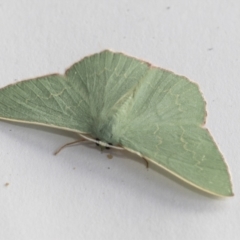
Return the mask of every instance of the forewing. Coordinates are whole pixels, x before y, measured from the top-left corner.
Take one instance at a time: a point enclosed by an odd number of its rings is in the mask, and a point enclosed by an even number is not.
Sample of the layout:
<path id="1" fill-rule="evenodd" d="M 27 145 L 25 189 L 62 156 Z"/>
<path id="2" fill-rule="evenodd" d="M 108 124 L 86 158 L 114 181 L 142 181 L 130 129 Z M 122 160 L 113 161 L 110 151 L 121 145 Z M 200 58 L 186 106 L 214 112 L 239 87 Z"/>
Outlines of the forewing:
<path id="1" fill-rule="evenodd" d="M 41 77 L 30 80 L 26 80 L 6 87 L 0 90 L 0 118 L 12 121 L 17 121 L 50 126 L 60 128 L 67 129 L 78 132 L 88 132 L 90 127 L 88 119 L 91 119 L 89 113 L 89 104 L 85 98 L 85 93 L 80 81 L 73 80 L 60 75 L 50 75 Z M 75 88 L 77 84 L 79 88 Z"/>
<path id="2" fill-rule="evenodd" d="M 77 79 L 82 82 L 85 92 L 85 97 L 89 103 L 89 109 L 94 122 L 100 122 L 98 121 L 106 122 L 117 112 L 119 108 L 132 94 L 133 89 L 138 85 L 140 81 L 149 69 L 148 64 L 131 57 L 129 57 L 121 53 L 115 53 L 108 50 L 92 55 L 73 65 L 66 73 L 69 78 L 73 79 Z"/>
<path id="3" fill-rule="evenodd" d="M 0 90 L 0 118 L 12 121 L 17 121 L 35 124 L 40 124 L 85 133 L 91 133 L 93 126 L 102 119 L 103 123 L 117 111 L 119 106 L 131 95 L 133 89 L 148 69 L 148 65 L 128 56 L 118 53 L 114 53 L 110 51 L 104 51 L 85 58 L 72 66 L 67 70 L 65 75 L 50 75 L 20 82 L 6 87 Z"/>
<path id="4" fill-rule="evenodd" d="M 187 182 L 203 190 L 216 195 L 227 196 L 232 195 L 231 184 L 229 174 L 225 163 L 222 156 L 212 138 L 207 130 L 201 127 L 205 119 L 205 103 L 197 86 L 185 78 L 164 70 L 153 68 L 135 91 L 132 97 L 124 107 L 119 110 L 118 117 L 119 120 L 116 127 L 116 131 L 119 131 L 122 146 L 129 150 L 142 156 L 172 173 Z"/>
<path id="5" fill-rule="evenodd" d="M 199 127 L 187 126 L 172 126 L 167 124 L 158 130 L 146 126 L 144 130 L 139 130 L 134 134 L 128 132 L 122 141 L 123 146 L 132 152 L 139 154 L 185 181 L 194 186 L 210 193 L 221 196 L 231 196 L 232 192 L 230 178 L 227 168 L 223 158 L 212 139 L 208 131 Z"/>

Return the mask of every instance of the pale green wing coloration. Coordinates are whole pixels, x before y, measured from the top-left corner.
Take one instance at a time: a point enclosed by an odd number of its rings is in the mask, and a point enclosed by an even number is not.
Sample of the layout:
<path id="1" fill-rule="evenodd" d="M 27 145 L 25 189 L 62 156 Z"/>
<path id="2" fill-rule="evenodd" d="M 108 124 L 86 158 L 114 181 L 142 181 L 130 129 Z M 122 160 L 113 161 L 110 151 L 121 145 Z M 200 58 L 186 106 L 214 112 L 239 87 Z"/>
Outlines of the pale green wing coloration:
<path id="1" fill-rule="evenodd" d="M 233 196 L 232 188 L 227 167 L 222 156 L 208 131 L 202 127 L 206 117 L 205 103 L 197 85 L 182 77 L 165 70 L 154 67 L 149 64 L 123 54 L 105 51 L 85 58 L 68 69 L 65 75 L 50 75 L 20 82 L 0 89 L 0 118 L 5 120 L 16 121 L 49 126 L 77 132 L 82 135 L 100 139 L 102 143 L 111 143 L 116 146 L 120 146 L 143 157 L 165 169 L 190 184 L 202 190 L 218 196 Z"/>
<path id="2" fill-rule="evenodd" d="M 52 127 L 60 128 L 81 133 L 87 133 L 91 134 L 94 128 L 100 125 L 106 125 L 107 121 L 115 114 L 126 99 L 132 94 L 132 90 L 137 84 L 148 69 L 148 65 L 141 62 L 133 58 L 127 57 L 121 54 L 116 54 L 109 51 L 105 51 L 88 57 L 70 67 L 64 76 L 57 74 L 45 76 L 19 82 L 1 89 L 0 94 L 0 118 L 5 120 L 25 122 L 35 124 L 48 125 Z"/>
<path id="3" fill-rule="evenodd" d="M 197 187 L 210 193 L 222 196 L 232 196 L 231 184 L 227 167 L 222 156 L 209 133 L 207 130 L 201 127 L 205 120 L 205 103 L 197 85 L 191 82 L 184 77 L 178 76 L 168 71 L 153 67 L 139 86 L 135 91 L 134 97 L 134 101 L 130 100 L 125 104 L 125 108 L 119 111 L 118 120 L 119 129 L 124 132 L 121 138 L 121 144 L 130 151 L 138 154 L 169 171 L 180 178 Z"/>

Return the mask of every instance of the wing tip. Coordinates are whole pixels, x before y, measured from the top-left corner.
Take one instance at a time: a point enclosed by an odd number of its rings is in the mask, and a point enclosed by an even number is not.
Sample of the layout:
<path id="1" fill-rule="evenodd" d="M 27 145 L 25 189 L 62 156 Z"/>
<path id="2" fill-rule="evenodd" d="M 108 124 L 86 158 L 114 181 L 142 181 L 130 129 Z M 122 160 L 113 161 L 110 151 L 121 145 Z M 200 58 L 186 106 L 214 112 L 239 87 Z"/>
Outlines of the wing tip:
<path id="1" fill-rule="evenodd" d="M 233 191 L 232 186 L 231 176 L 227 167 L 227 172 L 229 176 L 229 188 L 227 192 L 225 191 L 221 193 L 222 192 L 217 191 L 213 191 L 208 189 L 202 188 L 202 187 L 195 184 L 182 177 L 168 169 L 160 164 L 157 163 L 153 160 L 145 156 L 144 156 L 140 153 L 128 148 L 124 147 L 124 149 L 141 157 L 143 157 L 145 158 L 155 165 L 156 165 L 162 169 L 176 177 L 176 178 L 181 180 L 182 182 L 186 183 L 191 186 L 199 190 L 212 196 L 223 198 L 228 197 L 233 197 L 234 195 Z"/>

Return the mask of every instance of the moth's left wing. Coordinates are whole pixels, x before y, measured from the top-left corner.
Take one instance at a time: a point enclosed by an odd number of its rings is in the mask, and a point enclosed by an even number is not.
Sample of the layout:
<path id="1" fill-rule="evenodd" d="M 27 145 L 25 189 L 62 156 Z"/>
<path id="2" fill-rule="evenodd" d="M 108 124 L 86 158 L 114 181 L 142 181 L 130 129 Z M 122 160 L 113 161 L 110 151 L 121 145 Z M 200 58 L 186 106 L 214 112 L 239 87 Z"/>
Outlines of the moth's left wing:
<path id="1" fill-rule="evenodd" d="M 151 68 L 145 77 L 140 83 L 133 93 L 132 97 L 119 109 L 116 119 L 116 123 L 114 130 L 120 138 L 120 144 L 126 149 L 143 157 L 165 169 L 190 184 L 207 192 L 221 196 L 232 196 L 232 189 L 229 173 L 223 158 L 212 138 L 207 130 L 202 127 L 204 123 L 206 114 L 205 107 L 205 103 L 197 85 L 191 82 L 184 77 L 176 75 L 171 72 L 157 68 Z"/>
<path id="2" fill-rule="evenodd" d="M 142 129 L 133 134 L 130 130 L 122 139 L 121 143 L 127 150 L 142 156 L 153 163 L 161 167 L 188 183 L 202 190 L 218 196 L 233 196 L 232 187 L 228 170 L 223 158 L 207 129 L 190 125 L 174 126 L 166 124 L 158 127 L 149 125 L 142 126 Z"/>

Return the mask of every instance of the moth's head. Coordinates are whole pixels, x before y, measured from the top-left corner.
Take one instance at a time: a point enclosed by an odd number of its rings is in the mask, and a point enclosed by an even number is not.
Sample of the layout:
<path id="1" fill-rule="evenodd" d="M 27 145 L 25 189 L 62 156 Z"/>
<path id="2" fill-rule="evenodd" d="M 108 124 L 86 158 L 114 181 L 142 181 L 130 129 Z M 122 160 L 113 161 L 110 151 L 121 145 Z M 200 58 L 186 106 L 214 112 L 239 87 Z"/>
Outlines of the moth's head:
<path id="1" fill-rule="evenodd" d="M 97 140 L 96 145 L 98 146 L 102 149 L 107 149 L 107 150 L 111 148 L 110 146 L 114 145 L 111 143 L 106 143 L 101 141 L 100 139 L 96 138 L 96 142 Z"/>
<path id="2" fill-rule="evenodd" d="M 98 142 L 97 141 L 97 145 L 107 149 L 109 148 L 109 145 L 117 146 L 119 143 L 118 139 L 115 135 L 113 131 L 113 126 L 111 121 L 108 121 L 101 124 L 99 123 L 95 125 L 92 129 L 92 134 Z"/>

